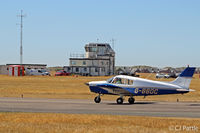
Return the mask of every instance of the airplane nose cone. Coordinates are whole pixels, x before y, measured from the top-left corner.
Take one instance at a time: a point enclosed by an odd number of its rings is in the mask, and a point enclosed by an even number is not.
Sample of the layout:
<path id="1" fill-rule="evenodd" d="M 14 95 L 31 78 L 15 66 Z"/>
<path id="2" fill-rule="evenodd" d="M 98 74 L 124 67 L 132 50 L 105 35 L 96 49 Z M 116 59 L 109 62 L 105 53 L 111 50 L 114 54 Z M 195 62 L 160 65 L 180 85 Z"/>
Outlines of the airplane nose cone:
<path id="1" fill-rule="evenodd" d="M 87 82 L 86 81 L 85 85 L 89 86 L 89 83 Z"/>

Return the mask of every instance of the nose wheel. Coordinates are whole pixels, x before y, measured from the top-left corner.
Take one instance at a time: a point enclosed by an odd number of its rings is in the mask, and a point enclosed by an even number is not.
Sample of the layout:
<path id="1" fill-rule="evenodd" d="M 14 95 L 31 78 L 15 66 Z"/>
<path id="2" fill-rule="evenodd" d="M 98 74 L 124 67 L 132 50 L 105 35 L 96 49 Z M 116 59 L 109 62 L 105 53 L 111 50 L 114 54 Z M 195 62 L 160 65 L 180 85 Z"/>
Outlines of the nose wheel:
<path id="1" fill-rule="evenodd" d="M 100 96 L 98 96 L 94 98 L 95 103 L 100 103 L 101 101 L 101 100 Z"/>

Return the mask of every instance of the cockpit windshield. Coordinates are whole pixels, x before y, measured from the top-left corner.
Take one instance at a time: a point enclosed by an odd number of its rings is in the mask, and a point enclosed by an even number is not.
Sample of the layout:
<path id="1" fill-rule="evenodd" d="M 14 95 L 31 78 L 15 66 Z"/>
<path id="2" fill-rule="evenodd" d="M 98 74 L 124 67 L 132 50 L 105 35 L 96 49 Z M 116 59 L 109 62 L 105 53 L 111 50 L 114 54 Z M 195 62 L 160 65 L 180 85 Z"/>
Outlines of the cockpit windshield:
<path id="1" fill-rule="evenodd" d="M 111 78 L 106 81 L 109 83 L 111 83 L 114 78 L 114 77 Z"/>
<path id="2" fill-rule="evenodd" d="M 115 84 L 119 84 L 132 85 L 133 84 L 133 80 L 128 79 L 124 78 L 114 77 L 115 78 L 111 78 L 106 81 L 109 83 Z"/>
<path id="3" fill-rule="evenodd" d="M 112 83 L 115 84 L 122 84 L 123 82 L 121 78 L 115 78 Z"/>

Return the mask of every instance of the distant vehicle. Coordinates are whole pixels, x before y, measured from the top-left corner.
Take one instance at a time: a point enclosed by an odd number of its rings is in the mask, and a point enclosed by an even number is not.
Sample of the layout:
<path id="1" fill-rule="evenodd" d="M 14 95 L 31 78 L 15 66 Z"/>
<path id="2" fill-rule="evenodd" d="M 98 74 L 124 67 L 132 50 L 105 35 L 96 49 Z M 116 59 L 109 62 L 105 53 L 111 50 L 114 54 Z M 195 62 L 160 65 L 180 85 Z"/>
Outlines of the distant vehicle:
<path id="1" fill-rule="evenodd" d="M 165 74 L 164 77 L 165 78 L 170 78 L 170 75 L 169 74 Z"/>
<path id="2" fill-rule="evenodd" d="M 43 69 L 26 69 L 26 75 L 32 75 L 30 76 L 35 75 L 40 75 L 45 76 L 46 75 L 50 76 L 50 74 L 47 70 Z"/>
<path id="3" fill-rule="evenodd" d="M 170 78 L 176 78 L 181 74 L 179 73 L 173 73 L 169 74 Z"/>
<path id="4" fill-rule="evenodd" d="M 119 75 L 126 75 L 135 77 L 139 77 L 141 75 L 136 74 L 135 72 L 133 73 L 121 72 L 120 71 Z"/>
<path id="5" fill-rule="evenodd" d="M 69 76 L 71 74 L 63 70 L 59 70 L 61 71 L 57 71 L 55 74 L 55 76 Z"/>
<path id="6" fill-rule="evenodd" d="M 135 100 L 134 96 L 139 96 L 158 95 L 177 94 L 181 94 L 188 93 L 195 90 L 189 89 L 189 88 L 193 75 L 195 71 L 195 67 L 187 67 L 174 81 L 166 82 L 156 81 L 129 76 L 121 75 L 116 76 L 111 78 L 106 81 L 93 81 L 85 84 L 89 86 L 91 92 L 97 93 L 99 95 L 94 98 L 95 103 L 100 103 L 101 101 L 101 96 L 106 94 L 109 95 L 119 95 L 120 97 L 116 99 L 117 104 L 122 104 L 124 100 L 124 96 L 129 96 L 128 103 L 133 104 Z"/>
<path id="7" fill-rule="evenodd" d="M 180 75 L 179 74 L 173 73 L 167 74 L 157 73 L 156 76 L 156 78 L 176 78 Z"/>
<path id="8" fill-rule="evenodd" d="M 165 78 L 165 74 L 159 73 L 157 73 L 156 76 L 156 78 Z"/>

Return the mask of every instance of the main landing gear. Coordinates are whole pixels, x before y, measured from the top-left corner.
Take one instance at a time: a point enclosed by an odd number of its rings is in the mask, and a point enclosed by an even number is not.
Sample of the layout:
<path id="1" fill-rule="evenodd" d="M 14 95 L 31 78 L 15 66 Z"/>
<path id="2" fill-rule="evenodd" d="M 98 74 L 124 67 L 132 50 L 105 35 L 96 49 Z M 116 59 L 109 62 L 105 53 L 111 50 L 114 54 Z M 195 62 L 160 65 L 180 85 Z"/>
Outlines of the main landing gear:
<path id="1" fill-rule="evenodd" d="M 124 99 L 122 98 L 124 97 L 121 97 L 116 100 L 117 104 L 123 104 Z"/>
<path id="2" fill-rule="evenodd" d="M 135 100 L 133 97 L 130 97 L 128 100 L 128 101 L 130 104 L 134 104 Z"/>
<path id="3" fill-rule="evenodd" d="M 122 98 L 124 97 L 121 97 L 116 100 L 117 104 L 123 104 L 124 99 Z M 134 104 L 135 100 L 133 97 L 130 97 L 128 100 L 128 101 L 130 104 Z"/>

